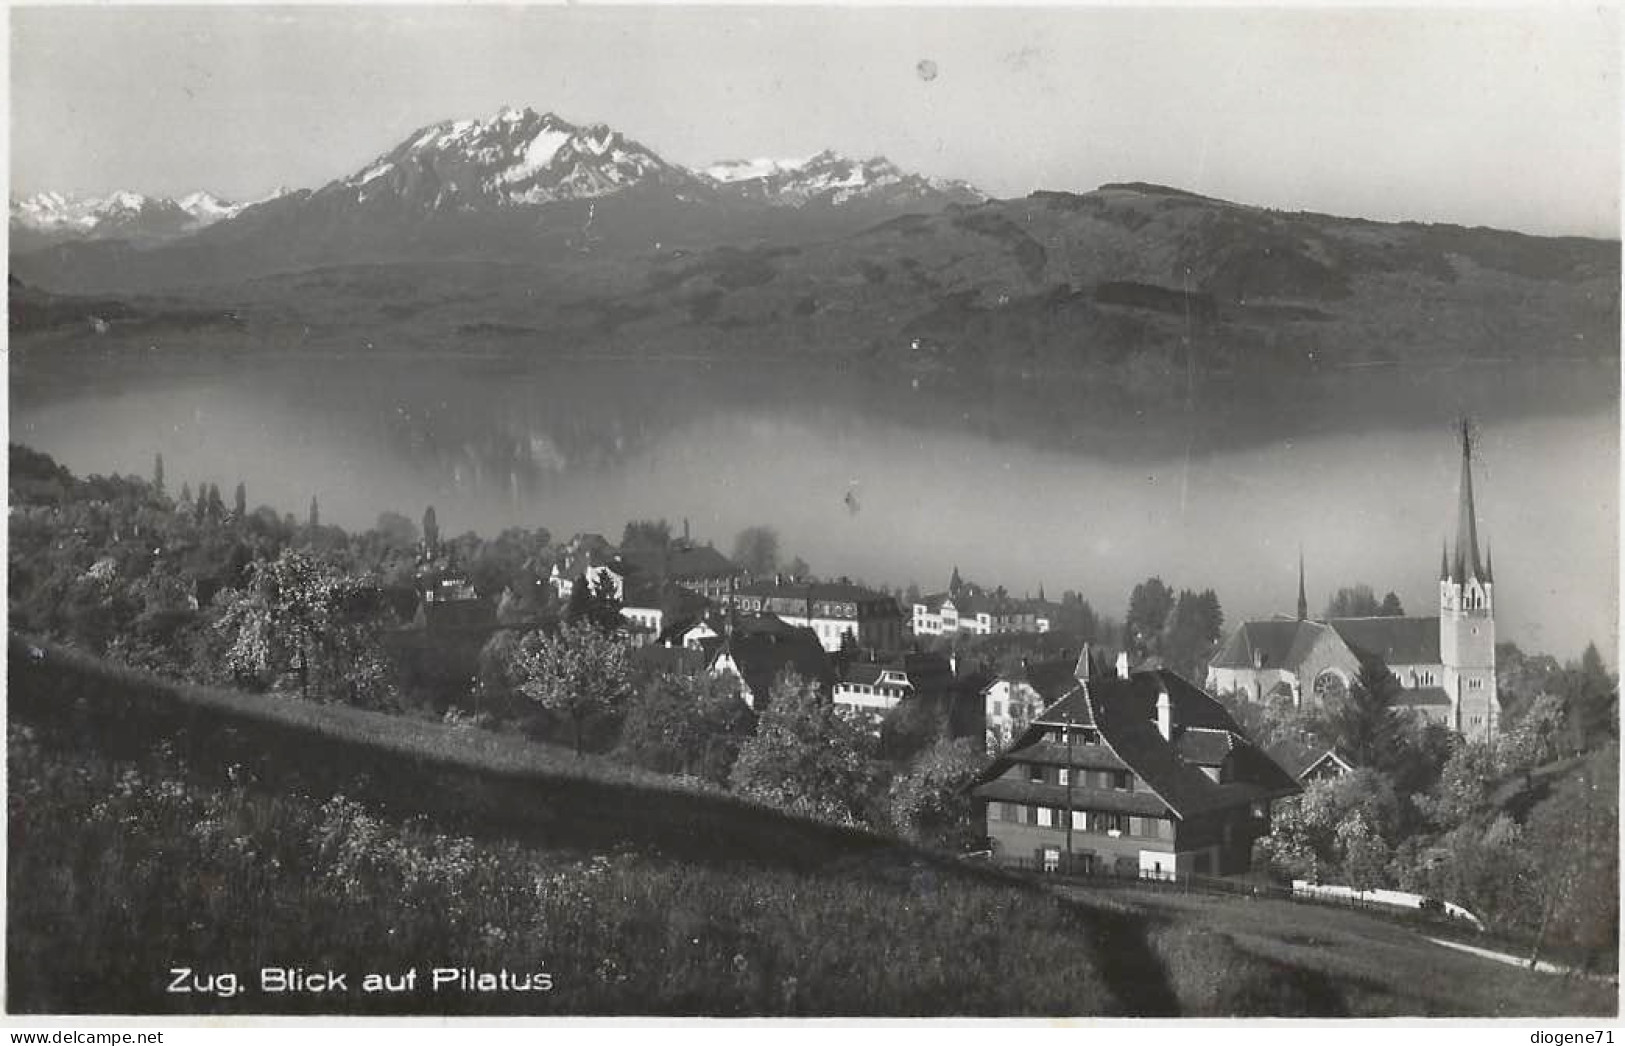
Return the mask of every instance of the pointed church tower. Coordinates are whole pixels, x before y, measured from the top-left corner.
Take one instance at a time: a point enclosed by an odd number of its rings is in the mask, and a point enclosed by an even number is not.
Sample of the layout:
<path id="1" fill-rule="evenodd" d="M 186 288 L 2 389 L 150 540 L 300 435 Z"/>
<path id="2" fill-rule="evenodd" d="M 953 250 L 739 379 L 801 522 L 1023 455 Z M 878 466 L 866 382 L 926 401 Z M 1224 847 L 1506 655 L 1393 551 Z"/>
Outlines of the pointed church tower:
<path id="1" fill-rule="evenodd" d="M 1304 560 L 1302 548 L 1300 544 L 1299 583 L 1297 606 L 1297 621 L 1305 621 L 1308 617 L 1308 607 L 1306 595 Z"/>
<path id="2" fill-rule="evenodd" d="M 1471 470 L 1471 435 L 1465 418 L 1461 426 L 1462 458 L 1454 556 L 1446 559 L 1440 584 L 1440 650 L 1444 687 L 1452 699 L 1452 727 L 1471 740 L 1487 740 L 1495 734 L 1499 705 L 1496 692 L 1493 582 L 1488 561 L 1480 558 Z"/>

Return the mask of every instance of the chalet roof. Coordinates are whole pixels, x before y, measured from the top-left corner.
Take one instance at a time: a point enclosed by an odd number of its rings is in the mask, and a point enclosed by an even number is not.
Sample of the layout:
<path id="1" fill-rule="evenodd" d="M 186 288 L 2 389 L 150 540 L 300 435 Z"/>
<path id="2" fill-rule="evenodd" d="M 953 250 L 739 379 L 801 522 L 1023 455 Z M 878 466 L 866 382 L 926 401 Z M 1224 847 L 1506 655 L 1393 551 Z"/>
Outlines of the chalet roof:
<path id="1" fill-rule="evenodd" d="M 1025 670 L 1027 682 L 1038 694 L 1046 707 L 1056 702 L 1077 687 L 1077 681 L 1073 674 L 1076 660 L 1071 658 L 1029 663 Z"/>
<path id="2" fill-rule="evenodd" d="M 1013 746 L 997 758 L 978 778 L 975 794 L 985 799 L 993 796 L 985 789 L 1021 759 L 1019 753 L 1042 741 L 1046 729 L 1062 725 L 1093 726 L 1120 761 L 1142 779 L 1168 812 L 1181 819 L 1259 800 L 1294 794 L 1301 790 L 1295 778 L 1254 745 L 1219 702 L 1170 670 L 1136 672 L 1127 679 L 1112 676 L 1091 678 L 1086 686 L 1078 685 L 1041 715 Z M 1173 741 L 1164 738 L 1155 723 L 1159 694 L 1168 694 L 1172 724 L 1177 732 Z M 1227 764 L 1230 782 L 1216 784 L 1200 767 Z M 1038 750 L 1048 757 L 1067 745 Z"/>
<path id="3" fill-rule="evenodd" d="M 1423 687 L 1401 690 L 1396 699 L 1395 703 L 1402 706 L 1417 707 L 1449 707 L 1453 702 L 1447 691 L 1439 687 Z"/>
<path id="4" fill-rule="evenodd" d="M 1046 806 L 1106 811 L 1141 816 L 1166 816 L 1169 810 L 1156 795 L 1148 791 L 1126 791 L 1074 785 L 1070 787 L 1008 778 L 999 778 L 977 785 L 973 794 L 980 799 L 1015 802 Z"/>
<path id="5" fill-rule="evenodd" d="M 1327 622 L 1355 652 L 1378 656 L 1388 665 L 1423 664 L 1441 664 L 1439 617 L 1365 617 L 1333 619 Z"/>
<path id="6" fill-rule="evenodd" d="M 880 681 L 882 674 L 889 671 L 901 674 L 906 678 L 903 684 L 912 687 L 912 682 L 907 680 L 907 671 L 904 665 L 896 662 L 886 663 L 879 663 L 858 661 L 848 665 L 844 674 L 844 682 L 859 685 L 874 685 Z"/>
<path id="7" fill-rule="evenodd" d="M 1099 744 L 1078 744 L 1068 745 L 1052 741 L 1037 740 L 1011 749 L 1008 753 L 1011 763 L 1033 763 L 1050 766 L 1060 766 L 1087 769 L 1122 770 L 1127 768 L 1121 759 L 1106 746 Z"/>
<path id="8" fill-rule="evenodd" d="M 1209 767 L 1220 766 L 1235 748 L 1235 737 L 1227 731 L 1202 728 L 1182 729 L 1173 742 L 1181 758 L 1198 766 Z"/>

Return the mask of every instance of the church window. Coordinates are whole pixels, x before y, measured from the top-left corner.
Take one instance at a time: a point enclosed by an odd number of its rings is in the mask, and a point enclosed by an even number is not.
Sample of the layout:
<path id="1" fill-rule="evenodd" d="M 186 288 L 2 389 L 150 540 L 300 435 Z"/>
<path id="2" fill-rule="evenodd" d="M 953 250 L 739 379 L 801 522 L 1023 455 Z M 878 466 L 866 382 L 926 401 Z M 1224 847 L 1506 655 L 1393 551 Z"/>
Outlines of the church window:
<path id="1" fill-rule="evenodd" d="M 1313 686 L 1313 691 L 1317 699 L 1323 704 L 1329 701 L 1341 701 L 1347 694 L 1347 683 L 1340 674 L 1333 670 L 1326 670 L 1316 677 Z"/>

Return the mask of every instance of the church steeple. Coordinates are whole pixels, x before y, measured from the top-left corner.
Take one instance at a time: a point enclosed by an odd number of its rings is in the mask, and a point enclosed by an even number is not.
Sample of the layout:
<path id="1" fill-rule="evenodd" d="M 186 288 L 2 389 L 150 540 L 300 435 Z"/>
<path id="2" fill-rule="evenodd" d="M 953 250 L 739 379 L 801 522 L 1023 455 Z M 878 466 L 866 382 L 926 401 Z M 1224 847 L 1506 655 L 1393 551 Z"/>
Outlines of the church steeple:
<path id="1" fill-rule="evenodd" d="M 1471 435 L 1467 419 L 1463 418 L 1461 424 L 1462 448 L 1462 459 L 1458 511 L 1456 546 L 1457 579 L 1484 578 L 1485 574 L 1479 554 L 1472 486 L 1471 465 Z"/>
<path id="2" fill-rule="evenodd" d="M 1300 544 L 1299 569 L 1299 586 L 1297 604 L 1297 620 L 1304 621 L 1308 619 L 1308 607 L 1306 595 L 1304 559 L 1301 545 Z"/>
<path id="3" fill-rule="evenodd" d="M 1451 578 L 1448 553 L 1448 541 L 1441 541 L 1441 564 L 1439 578 L 1442 582 Z"/>

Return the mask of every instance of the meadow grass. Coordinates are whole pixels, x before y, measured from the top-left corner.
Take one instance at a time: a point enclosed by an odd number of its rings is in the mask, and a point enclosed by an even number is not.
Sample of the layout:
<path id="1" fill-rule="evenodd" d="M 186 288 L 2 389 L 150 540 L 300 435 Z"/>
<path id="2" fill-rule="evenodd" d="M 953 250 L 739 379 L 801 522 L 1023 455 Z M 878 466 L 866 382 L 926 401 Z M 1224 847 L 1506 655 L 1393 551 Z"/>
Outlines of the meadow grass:
<path id="1" fill-rule="evenodd" d="M 1122 1014 L 1129 1012 L 1101 972 L 1093 914 L 1044 892 L 964 877 L 948 881 L 923 865 L 907 875 L 878 876 L 859 864 L 814 875 L 751 864 L 721 869 L 632 852 L 589 854 L 477 841 L 414 821 L 396 823 L 348 797 L 274 796 L 242 784 L 208 787 L 184 781 L 157 755 L 135 764 L 49 748 L 26 728 L 13 728 L 9 757 L 11 784 L 7 1004 L 11 1012 L 588 1014 L 741 1015 Z M 368 995 L 358 989 L 365 972 L 427 974 L 434 966 L 552 977 L 551 991 L 428 991 Z M 265 995 L 253 980 L 268 965 L 350 971 L 345 993 Z M 233 997 L 167 991 L 170 970 L 185 966 L 205 976 L 232 971 L 249 987 Z"/>
<path id="2" fill-rule="evenodd" d="M 1318 976 L 1304 983 L 1334 985 L 1335 1001 L 1310 995 L 1310 1007 L 1324 1005 L 1349 1016 L 1465 1016 L 1510 1017 L 1616 1014 L 1619 1003 L 1617 988 L 1606 983 L 1534 972 L 1467 955 L 1430 943 L 1415 929 L 1371 913 L 1279 900 L 1223 897 L 1115 889 L 1096 891 L 1079 888 L 1067 892 L 1084 903 L 1113 911 L 1129 910 L 1184 931 L 1169 938 L 1153 934 L 1153 943 L 1169 965 L 1171 978 L 1187 992 L 1182 998 L 1187 1009 L 1202 1007 L 1206 996 L 1249 1008 L 1270 1005 L 1253 994 L 1271 989 L 1254 978 L 1259 968 L 1281 968 Z"/>

